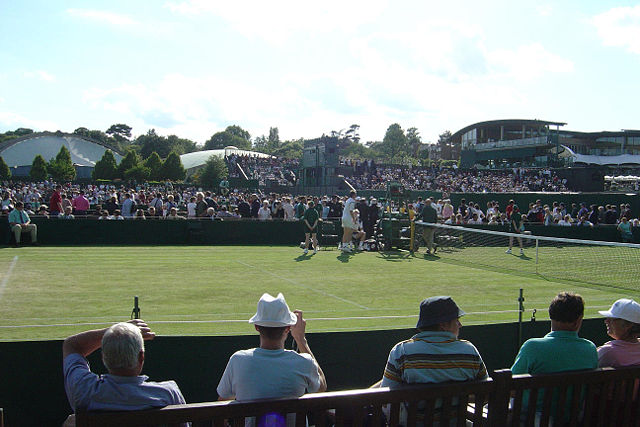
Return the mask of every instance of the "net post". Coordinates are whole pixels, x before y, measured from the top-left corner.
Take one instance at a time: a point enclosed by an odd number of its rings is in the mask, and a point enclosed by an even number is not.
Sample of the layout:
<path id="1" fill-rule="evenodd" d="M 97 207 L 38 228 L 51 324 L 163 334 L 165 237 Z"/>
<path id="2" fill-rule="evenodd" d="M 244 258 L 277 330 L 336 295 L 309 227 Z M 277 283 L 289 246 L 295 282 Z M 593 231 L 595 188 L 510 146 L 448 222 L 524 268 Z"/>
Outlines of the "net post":
<path id="1" fill-rule="evenodd" d="M 536 252 L 535 269 L 535 273 L 538 274 L 538 254 L 539 244 L 539 240 L 537 237 L 535 240 L 536 248 Z"/>
<path id="2" fill-rule="evenodd" d="M 520 288 L 519 292 L 519 296 L 518 300 L 519 304 L 518 314 L 519 312 L 518 327 L 518 349 L 522 343 L 522 320 L 524 309 L 524 304 L 523 306 L 524 299 L 523 294 L 523 290 L 524 289 Z"/>

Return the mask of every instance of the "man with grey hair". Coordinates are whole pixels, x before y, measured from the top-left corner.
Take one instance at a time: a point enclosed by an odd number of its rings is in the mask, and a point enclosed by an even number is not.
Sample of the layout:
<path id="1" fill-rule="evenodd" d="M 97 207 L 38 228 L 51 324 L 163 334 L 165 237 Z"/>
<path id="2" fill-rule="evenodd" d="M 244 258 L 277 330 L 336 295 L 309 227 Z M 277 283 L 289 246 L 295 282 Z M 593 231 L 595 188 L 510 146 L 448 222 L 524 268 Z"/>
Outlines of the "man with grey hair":
<path id="1" fill-rule="evenodd" d="M 144 321 L 137 319 L 126 322 L 118 323 L 108 328 L 83 332 L 66 338 L 63 344 L 63 371 L 65 390 L 73 411 L 95 411 L 137 410 L 186 403 L 175 381 L 153 382 L 147 381 L 148 377 L 140 375 L 145 359 L 144 340 L 151 340 L 156 336 Z M 91 372 L 86 357 L 102 346 L 102 360 L 110 374 L 98 375 Z"/>

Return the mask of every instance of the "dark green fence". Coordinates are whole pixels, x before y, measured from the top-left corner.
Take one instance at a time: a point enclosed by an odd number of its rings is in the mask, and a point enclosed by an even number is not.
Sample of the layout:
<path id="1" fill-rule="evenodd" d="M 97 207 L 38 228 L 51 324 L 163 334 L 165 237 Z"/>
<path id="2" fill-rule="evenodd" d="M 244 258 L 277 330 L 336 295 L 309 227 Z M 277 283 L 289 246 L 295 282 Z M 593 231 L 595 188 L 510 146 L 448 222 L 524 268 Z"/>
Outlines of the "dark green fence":
<path id="1" fill-rule="evenodd" d="M 61 425 L 66 416 L 71 413 L 63 387 L 61 349 L 61 341 L 44 341 L 40 342 L 0 342 L 0 407 L 5 408 L 6 426 L 46 426 Z M 258 346 L 258 335 L 247 336 L 159 337 L 147 343 L 144 373 L 155 381 L 175 379 L 189 402 L 210 401 L 218 399 L 215 390 L 230 355 L 240 349 Z M 413 329 L 308 334 L 308 341 L 325 373 L 330 391 L 366 387 L 381 378 L 389 351 L 394 344 L 413 335 Z M 469 326 L 461 328 L 461 337 L 470 341 L 478 348 L 489 370 L 510 367 L 519 348 L 517 323 Z M 580 335 L 599 345 L 607 341 L 604 324 L 601 319 L 585 320 Z M 523 338 L 542 336 L 549 330 L 549 322 L 525 322 L 523 326 Z M 107 372 L 100 361 L 100 351 L 89 358 L 94 372 L 101 373 Z"/>

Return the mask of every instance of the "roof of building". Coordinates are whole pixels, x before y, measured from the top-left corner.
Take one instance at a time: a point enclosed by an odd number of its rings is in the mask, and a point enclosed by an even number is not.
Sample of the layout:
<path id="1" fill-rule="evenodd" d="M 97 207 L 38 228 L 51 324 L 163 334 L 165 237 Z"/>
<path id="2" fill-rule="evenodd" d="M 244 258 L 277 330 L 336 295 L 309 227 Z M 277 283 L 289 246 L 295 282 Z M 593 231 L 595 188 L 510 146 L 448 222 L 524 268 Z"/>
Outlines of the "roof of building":
<path id="1" fill-rule="evenodd" d="M 63 145 L 69 150 L 72 163 L 81 166 L 95 166 L 95 163 L 101 159 L 106 150 L 111 150 L 118 163 L 123 158 L 122 154 L 103 143 L 89 138 L 73 134 L 43 132 L 30 134 L 19 138 L 9 140 L 0 144 L 0 153 L 7 165 L 11 167 L 31 165 L 35 157 L 39 154 L 48 161 L 57 155 Z"/>
<path id="2" fill-rule="evenodd" d="M 552 125 L 563 126 L 567 123 L 532 119 L 534 120 L 526 119 L 504 119 L 502 120 L 496 120 L 480 122 L 467 126 L 455 132 L 451 137 L 453 139 L 460 137 L 465 133 L 475 128 L 493 126 L 519 126 L 523 125 L 528 126 L 541 126 Z"/>
<path id="3" fill-rule="evenodd" d="M 219 149 L 199 151 L 184 154 L 180 156 L 181 161 L 183 166 L 186 170 L 202 166 L 206 163 L 209 158 L 214 155 L 220 157 L 228 156 L 232 154 L 264 158 L 269 158 L 273 156 L 266 154 L 248 150 L 241 150 L 234 146 L 228 146 L 223 149 Z"/>

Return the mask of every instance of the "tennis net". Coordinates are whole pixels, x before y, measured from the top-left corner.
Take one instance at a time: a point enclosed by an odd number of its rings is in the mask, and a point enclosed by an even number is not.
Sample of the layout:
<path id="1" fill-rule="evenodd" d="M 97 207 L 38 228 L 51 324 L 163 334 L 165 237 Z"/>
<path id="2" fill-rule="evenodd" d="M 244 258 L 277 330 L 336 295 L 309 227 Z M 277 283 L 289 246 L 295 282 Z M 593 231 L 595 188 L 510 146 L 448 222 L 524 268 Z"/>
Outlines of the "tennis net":
<path id="1" fill-rule="evenodd" d="M 552 279 L 570 280 L 635 290 L 640 289 L 640 245 L 633 244 L 549 237 L 526 234 L 519 234 L 449 225 L 426 223 L 416 220 L 415 242 L 411 242 L 413 248 L 421 241 L 423 227 L 435 228 L 434 240 L 439 258 L 524 273 L 536 274 L 542 277 Z"/>

